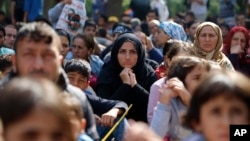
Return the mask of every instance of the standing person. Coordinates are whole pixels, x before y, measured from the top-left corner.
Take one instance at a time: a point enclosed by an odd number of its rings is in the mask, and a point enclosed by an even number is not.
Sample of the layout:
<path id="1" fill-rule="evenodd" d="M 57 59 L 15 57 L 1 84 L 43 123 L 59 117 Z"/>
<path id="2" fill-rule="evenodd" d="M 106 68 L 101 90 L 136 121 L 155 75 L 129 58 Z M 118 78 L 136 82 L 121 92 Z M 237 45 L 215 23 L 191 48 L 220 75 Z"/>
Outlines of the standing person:
<path id="1" fill-rule="evenodd" d="M 54 28 L 55 28 L 61 14 L 63 9 L 66 4 L 71 4 L 72 2 L 72 0 L 61 0 L 60 2 L 56 4 L 53 8 L 49 9 L 48 13 L 49 19 L 51 22 Z"/>
<path id="2" fill-rule="evenodd" d="M 228 34 L 225 47 L 224 46 L 224 50 L 235 69 L 249 76 L 250 78 L 250 52 L 247 51 L 250 49 L 249 45 L 249 41 L 250 39 L 248 30 L 245 27 L 241 26 L 236 26 L 232 28 Z"/>
<path id="3" fill-rule="evenodd" d="M 188 127 L 194 131 L 194 133 L 184 141 L 230 141 L 230 125 L 249 125 L 250 123 L 250 81 L 248 78 L 237 72 L 225 71 L 217 71 L 219 72 L 214 72 L 207 76 L 200 84 L 194 92 L 191 100 L 190 105 L 184 118 L 184 126 Z"/>
<path id="4" fill-rule="evenodd" d="M 207 60 L 211 60 L 218 63 L 221 67 L 226 69 L 233 70 L 234 70 L 233 66 L 230 61 L 224 54 L 222 51 L 223 47 L 223 42 L 222 33 L 218 25 L 215 24 L 211 22 L 204 22 L 198 26 L 196 32 L 194 42 L 194 49 L 196 56 L 207 59 Z"/>
<path id="5" fill-rule="evenodd" d="M 11 21 L 12 25 L 16 25 L 16 22 L 23 22 L 24 14 L 23 7 L 24 9 L 24 0 L 11 0 L 10 11 L 11 17 Z"/>
<path id="6" fill-rule="evenodd" d="M 134 15 L 134 17 L 138 18 L 142 21 L 146 20 L 145 19 L 145 15 L 149 12 L 147 11 L 150 11 L 150 0 L 131 0 L 130 7 L 133 11 Z"/>
<path id="7" fill-rule="evenodd" d="M 236 0 L 220 0 L 219 3 L 219 17 L 223 19 L 223 21 L 229 25 L 231 27 L 233 27 L 235 24 L 235 12 Z"/>
<path id="8" fill-rule="evenodd" d="M 140 41 L 134 34 L 130 33 L 124 33 L 117 38 L 112 49 L 111 54 L 111 58 L 110 62 L 103 67 L 97 80 L 97 84 L 96 91 L 98 95 L 104 98 L 120 100 L 126 102 L 128 105 L 133 104 L 133 106 L 129 113 L 127 117 L 137 120 L 143 121 L 147 121 L 146 115 L 147 113 L 147 106 L 150 86 L 157 80 L 156 76 L 153 69 L 145 62 L 145 51 Z"/>
<path id="9" fill-rule="evenodd" d="M 12 59 L 13 67 L 12 72 L 5 78 L 0 83 L 0 87 L 5 85 L 9 80 L 18 76 L 22 76 L 22 77 L 26 76 L 38 78 L 46 78 L 52 81 L 56 84 L 62 89 L 77 97 L 81 102 L 84 111 L 83 111 L 86 116 L 87 122 L 87 128 L 86 133 L 95 139 L 100 139 L 97 133 L 94 119 L 92 109 L 84 93 L 79 89 L 69 84 L 66 75 L 61 67 L 62 60 L 62 56 L 60 55 L 61 45 L 60 39 L 56 32 L 46 23 L 35 22 L 27 24 L 20 29 L 15 42 L 14 46 L 15 54 Z"/>
<path id="10" fill-rule="evenodd" d="M 208 0 L 189 0 L 191 4 L 191 8 L 190 10 L 194 13 L 195 17 L 198 21 L 202 22 L 206 21 L 207 15 L 207 10 L 208 12 L 207 5 Z"/>
<path id="11" fill-rule="evenodd" d="M 167 5 L 167 1 L 161 0 L 152 0 L 150 4 L 151 5 L 151 9 L 157 9 L 157 10 L 159 14 L 159 19 L 160 21 L 164 21 L 168 20 L 169 14 L 168 6 Z"/>
<path id="12" fill-rule="evenodd" d="M 43 11 L 43 0 L 24 0 L 24 16 L 23 21 L 26 22 L 33 22 L 37 17 L 42 15 Z"/>
<path id="13" fill-rule="evenodd" d="M 6 47 L 13 49 L 12 48 L 14 47 L 14 43 L 16 39 L 17 34 L 17 30 L 15 26 L 13 25 L 6 25 L 5 28 L 5 43 Z"/>

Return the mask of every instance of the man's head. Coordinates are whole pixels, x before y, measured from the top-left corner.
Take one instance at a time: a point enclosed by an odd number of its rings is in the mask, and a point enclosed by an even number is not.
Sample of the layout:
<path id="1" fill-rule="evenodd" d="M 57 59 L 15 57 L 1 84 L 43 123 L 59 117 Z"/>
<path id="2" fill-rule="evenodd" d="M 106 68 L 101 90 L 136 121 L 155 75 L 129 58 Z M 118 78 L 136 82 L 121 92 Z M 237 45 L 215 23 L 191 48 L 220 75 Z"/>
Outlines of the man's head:
<path id="1" fill-rule="evenodd" d="M 158 20 L 159 16 L 159 14 L 157 10 L 155 9 L 153 9 L 149 11 L 148 12 L 146 16 L 146 21 L 149 22 L 154 19 L 157 20 Z"/>
<path id="2" fill-rule="evenodd" d="M 242 13 L 238 13 L 235 18 L 235 21 L 237 26 L 241 26 L 245 27 L 246 26 L 245 21 L 245 15 Z"/>
<path id="3" fill-rule="evenodd" d="M 0 26 L 0 48 L 4 43 L 5 37 L 6 35 L 4 27 L 1 25 Z"/>
<path id="4" fill-rule="evenodd" d="M 15 41 L 14 46 L 15 54 L 12 59 L 14 72 L 21 76 L 26 76 L 47 78 L 55 82 L 59 79 L 61 64 L 62 60 L 62 56 L 60 54 L 61 46 L 61 42 L 59 37 L 55 31 L 48 25 L 44 23 L 38 23 L 30 23 L 22 27 L 19 32 Z"/>
<path id="5" fill-rule="evenodd" d="M 91 72 L 91 68 L 89 63 L 87 61 L 80 59 L 73 59 L 69 61 L 65 64 L 65 65 L 64 69 L 68 76 L 70 83 L 71 84 L 81 89 L 82 90 L 86 90 L 89 85 L 89 81 Z"/>
<path id="6" fill-rule="evenodd" d="M 13 48 L 17 33 L 17 30 L 15 26 L 11 25 L 7 25 L 6 27 L 5 25 L 5 30 L 6 34 L 5 39 L 5 45 L 10 48 Z"/>
<path id="7" fill-rule="evenodd" d="M 94 37 L 96 35 L 97 27 L 96 23 L 92 20 L 87 20 L 84 25 L 83 30 L 83 34 L 84 34 Z"/>

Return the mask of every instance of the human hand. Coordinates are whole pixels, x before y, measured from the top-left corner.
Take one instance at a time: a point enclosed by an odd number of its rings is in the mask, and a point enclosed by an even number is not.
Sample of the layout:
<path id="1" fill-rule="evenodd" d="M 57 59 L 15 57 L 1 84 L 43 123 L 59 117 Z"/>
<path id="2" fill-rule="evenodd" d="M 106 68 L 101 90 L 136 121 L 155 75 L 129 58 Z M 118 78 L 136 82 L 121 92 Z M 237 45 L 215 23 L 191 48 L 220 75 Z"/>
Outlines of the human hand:
<path id="1" fill-rule="evenodd" d="M 169 105 L 171 98 L 178 96 L 178 94 L 172 90 L 167 87 L 167 85 L 164 85 L 161 89 L 160 87 L 160 91 L 159 102 L 166 105 Z"/>
<path id="2" fill-rule="evenodd" d="M 109 126 L 109 127 L 113 126 L 114 122 L 114 121 L 117 117 L 119 113 L 119 109 L 118 108 L 114 108 L 108 111 L 108 112 L 103 114 L 101 118 L 101 124 L 104 126 Z"/>
<path id="3" fill-rule="evenodd" d="M 231 54 L 240 54 L 244 52 L 241 48 L 241 46 L 239 45 L 234 45 L 236 46 L 231 46 L 230 51 Z"/>
<path id="4" fill-rule="evenodd" d="M 140 122 L 136 122 L 132 120 L 129 120 L 129 122 L 130 126 L 127 129 L 124 136 L 124 141 L 162 141 L 162 139 L 153 132 L 146 123 Z"/>
<path id="5" fill-rule="evenodd" d="M 174 77 L 176 78 L 172 78 L 168 80 L 166 85 L 167 87 L 168 88 L 177 93 L 177 96 L 179 96 L 184 105 L 188 106 L 189 101 L 191 97 L 191 95 L 188 91 L 184 85 L 182 81 L 181 82 L 178 78 Z"/>
<path id="6" fill-rule="evenodd" d="M 101 119 L 98 115 L 94 114 L 94 116 L 96 124 L 97 124 L 101 123 Z"/>
<path id="7" fill-rule="evenodd" d="M 129 75 L 129 71 L 133 71 L 129 68 L 124 68 L 120 74 L 120 77 L 123 83 L 130 85 L 131 85 L 130 76 Z"/>
<path id="8" fill-rule="evenodd" d="M 130 79 L 130 84 L 132 88 L 137 84 L 136 78 L 135 74 L 131 71 L 128 71 Z"/>

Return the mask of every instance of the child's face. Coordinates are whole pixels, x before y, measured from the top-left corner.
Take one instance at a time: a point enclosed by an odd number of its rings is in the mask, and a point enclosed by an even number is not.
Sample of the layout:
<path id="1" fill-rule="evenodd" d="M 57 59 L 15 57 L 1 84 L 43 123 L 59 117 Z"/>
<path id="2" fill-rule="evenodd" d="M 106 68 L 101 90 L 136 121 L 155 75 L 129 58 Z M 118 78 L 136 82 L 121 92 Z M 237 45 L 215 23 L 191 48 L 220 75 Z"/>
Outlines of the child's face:
<path id="1" fill-rule="evenodd" d="M 86 88 L 89 86 L 89 82 L 87 78 L 87 77 L 82 76 L 80 73 L 76 72 L 69 72 L 67 73 L 70 83 L 71 85 L 72 83 L 72 85 L 77 87 L 81 89 L 82 90 L 88 89 Z"/>
<path id="2" fill-rule="evenodd" d="M 4 137 L 6 141 L 55 141 L 62 140 L 60 141 L 65 141 L 67 140 L 62 130 L 63 130 L 58 120 L 58 119 L 53 113 L 43 110 L 36 108 L 38 109 L 35 109 L 26 116 L 18 121 L 10 124 L 9 126 L 5 128 Z"/>
<path id="3" fill-rule="evenodd" d="M 220 95 L 203 104 L 200 110 L 200 119 L 198 123 L 195 127 L 196 131 L 198 131 L 202 132 L 207 139 L 207 141 L 229 141 L 229 125 L 232 124 L 249 124 L 249 114 L 247 106 L 243 102 L 238 99 L 234 97 L 225 97 L 225 95 Z"/>
<path id="4" fill-rule="evenodd" d="M 70 112 L 69 116 L 72 129 L 72 133 L 75 140 L 77 140 L 78 137 L 83 130 L 84 132 L 85 126 L 85 121 L 84 119 L 82 120 L 77 117 L 74 111 Z"/>
<path id="5" fill-rule="evenodd" d="M 192 94 L 200 82 L 200 81 L 208 72 L 204 66 L 198 65 L 197 66 L 193 68 L 193 70 L 189 73 L 187 75 L 185 79 L 185 82 L 187 90 Z"/>

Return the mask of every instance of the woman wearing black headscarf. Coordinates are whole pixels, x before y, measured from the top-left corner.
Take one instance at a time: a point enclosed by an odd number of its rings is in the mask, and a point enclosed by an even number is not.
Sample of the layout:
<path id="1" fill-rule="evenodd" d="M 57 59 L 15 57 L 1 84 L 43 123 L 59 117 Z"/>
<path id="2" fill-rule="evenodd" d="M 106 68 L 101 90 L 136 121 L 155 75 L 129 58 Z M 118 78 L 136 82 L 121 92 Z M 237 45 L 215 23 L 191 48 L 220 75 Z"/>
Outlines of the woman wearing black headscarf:
<path id="1" fill-rule="evenodd" d="M 132 108 L 126 117 L 136 120 L 147 121 L 147 106 L 150 86 L 157 80 L 156 76 L 153 69 L 145 62 L 145 51 L 140 41 L 134 34 L 130 33 L 126 33 L 119 36 L 115 42 L 111 52 L 111 58 L 110 62 L 103 67 L 97 80 L 97 89 L 96 87 L 97 94 L 101 97 L 109 99 L 121 100 L 127 103 L 128 105 L 133 104 Z"/>

